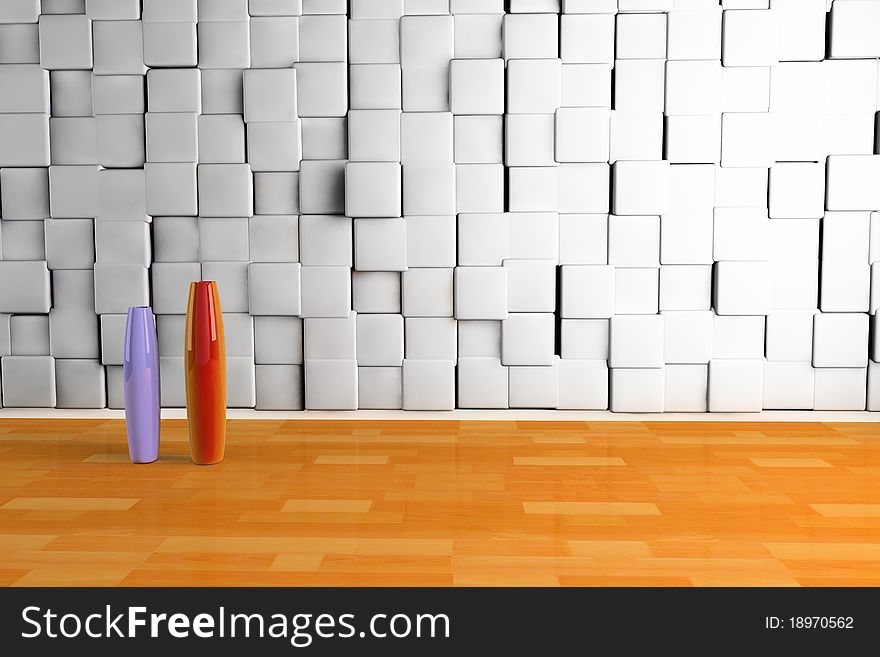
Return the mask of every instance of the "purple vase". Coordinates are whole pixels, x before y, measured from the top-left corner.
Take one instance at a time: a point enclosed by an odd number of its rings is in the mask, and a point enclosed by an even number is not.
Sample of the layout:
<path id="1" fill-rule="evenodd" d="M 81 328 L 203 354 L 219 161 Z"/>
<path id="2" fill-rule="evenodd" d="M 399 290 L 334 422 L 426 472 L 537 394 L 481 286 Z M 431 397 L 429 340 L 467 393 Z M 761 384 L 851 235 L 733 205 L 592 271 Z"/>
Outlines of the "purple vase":
<path id="1" fill-rule="evenodd" d="M 130 457 L 133 463 L 149 463 L 158 459 L 160 428 L 160 394 L 159 361 L 155 317 L 150 307 L 129 307 L 126 323 L 123 360 L 125 417 Z"/>

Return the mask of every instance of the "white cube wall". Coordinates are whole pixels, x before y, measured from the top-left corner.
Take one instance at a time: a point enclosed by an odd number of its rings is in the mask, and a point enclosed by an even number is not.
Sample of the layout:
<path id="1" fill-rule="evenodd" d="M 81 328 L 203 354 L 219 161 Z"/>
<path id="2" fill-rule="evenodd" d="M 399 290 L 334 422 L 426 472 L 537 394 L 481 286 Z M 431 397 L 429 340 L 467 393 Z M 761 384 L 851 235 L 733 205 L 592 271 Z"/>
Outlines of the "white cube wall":
<path id="1" fill-rule="evenodd" d="M 3 382 L 6 405 L 75 407 L 118 406 L 122 331 L 128 306 L 150 304 L 159 316 L 164 405 L 182 406 L 181 330 L 189 281 L 217 279 L 229 327 L 230 405 L 270 410 L 349 409 L 547 408 L 639 412 L 754 411 L 764 409 L 880 409 L 875 362 L 880 356 L 880 199 L 875 134 L 878 47 L 860 26 L 878 17 L 872 2 L 690 2 L 366 2 L 325 4 L 253 0 L 233 3 L 197 3 L 72 2 L 66 13 L 27 11 L 39 49 L 16 38 L 3 45 L 0 110 L 0 302 L 2 370 L 34 374 Z M 315 345 L 307 326 L 350 326 L 350 339 Z"/>

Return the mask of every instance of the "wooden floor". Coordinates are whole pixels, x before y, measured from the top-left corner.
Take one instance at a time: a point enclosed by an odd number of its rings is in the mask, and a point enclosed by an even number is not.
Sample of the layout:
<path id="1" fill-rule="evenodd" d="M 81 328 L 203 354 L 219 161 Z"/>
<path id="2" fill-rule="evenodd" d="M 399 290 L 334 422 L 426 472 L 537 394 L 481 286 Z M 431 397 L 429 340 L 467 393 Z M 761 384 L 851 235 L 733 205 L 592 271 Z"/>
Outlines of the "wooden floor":
<path id="1" fill-rule="evenodd" d="M 612 422 L 230 421 L 227 458 L 220 466 L 194 466 L 189 460 L 185 421 L 164 421 L 161 460 L 151 465 L 129 464 L 122 420 L 1 420 L 0 425 L 0 585 L 464 585 L 880 585 L 880 424 Z"/>

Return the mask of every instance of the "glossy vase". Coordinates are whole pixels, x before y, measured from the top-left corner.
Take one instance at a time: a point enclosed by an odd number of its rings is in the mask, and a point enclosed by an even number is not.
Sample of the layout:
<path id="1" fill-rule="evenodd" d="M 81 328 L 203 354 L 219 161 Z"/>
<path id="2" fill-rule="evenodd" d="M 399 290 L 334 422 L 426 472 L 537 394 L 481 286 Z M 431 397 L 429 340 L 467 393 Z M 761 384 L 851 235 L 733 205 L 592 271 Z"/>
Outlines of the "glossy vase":
<path id="1" fill-rule="evenodd" d="M 123 361 L 125 419 L 130 458 L 133 463 L 150 463 L 158 458 L 160 438 L 160 376 L 155 317 L 150 307 L 131 307 L 128 311 L 125 330 Z"/>
<path id="2" fill-rule="evenodd" d="M 223 460 L 225 449 L 226 425 L 226 355 L 224 330 L 217 284 L 214 280 L 190 283 L 185 332 L 185 370 L 187 415 L 192 459 L 195 464 L 214 464 Z"/>

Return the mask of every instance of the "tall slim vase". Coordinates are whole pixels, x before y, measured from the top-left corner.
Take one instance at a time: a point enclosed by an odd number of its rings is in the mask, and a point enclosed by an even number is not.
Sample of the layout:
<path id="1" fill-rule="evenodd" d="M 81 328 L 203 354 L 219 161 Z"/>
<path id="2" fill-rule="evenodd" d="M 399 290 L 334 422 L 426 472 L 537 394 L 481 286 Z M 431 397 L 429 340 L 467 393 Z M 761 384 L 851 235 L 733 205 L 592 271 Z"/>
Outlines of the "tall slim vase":
<path id="1" fill-rule="evenodd" d="M 203 281 L 190 283 L 185 332 L 185 366 L 187 413 L 191 451 L 193 462 L 197 464 L 213 464 L 222 461 L 225 451 L 226 425 L 226 359 L 225 340 L 221 308 L 216 281 Z"/>
<path id="2" fill-rule="evenodd" d="M 155 317 L 150 307 L 129 307 L 125 329 L 123 362 L 125 419 L 130 458 L 135 463 L 150 463 L 158 458 L 160 438 L 160 376 Z"/>

